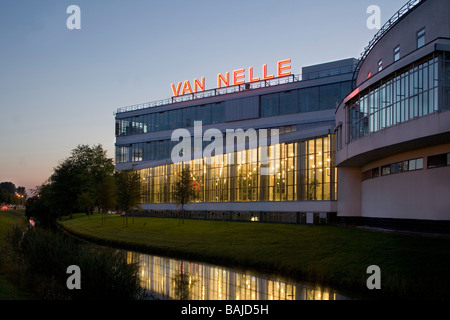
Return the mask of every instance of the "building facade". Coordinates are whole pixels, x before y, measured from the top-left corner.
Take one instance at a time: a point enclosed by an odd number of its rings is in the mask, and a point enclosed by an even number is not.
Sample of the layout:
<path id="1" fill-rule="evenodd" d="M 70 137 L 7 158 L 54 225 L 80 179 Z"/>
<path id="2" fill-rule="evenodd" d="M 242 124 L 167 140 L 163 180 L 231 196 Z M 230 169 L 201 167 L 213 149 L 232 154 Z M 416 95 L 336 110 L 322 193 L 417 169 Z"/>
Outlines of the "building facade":
<path id="1" fill-rule="evenodd" d="M 303 68 L 301 76 L 290 75 L 285 77 L 242 84 L 174 97 L 166 100 L 118 109 L 116 115 L 116 170 L 130 169 L 139 171 L 142 185 L 141 205 L 146 214 L 169 217 L 178 215 L 179 209 L 174 200 L 173 191 L 177 175 L 183 167 L 190 167 L 198 199 L 184 207 L 189 218 L 296 223 L 344 223 L 392 227 L 405 226 L 409 228 L 450 230 L 450 161 L 450 2 L 446 0 L 410 0 L 382 27 L 359 59 L 346 59 Z M 200 136 L 200 144 L 192 143 L 191 156 L 181 162 L 173 162 L 173 152 L 181 141 L 172 136 L 176 129 L 185 129 L 193 139 Z M 205 153 L 213 138 L 204 138 L 211 129 L 221 134 L 223 141 L 232 141 L 233 148 L 213 153 Z M 269 146 L 251 143 L 254 132 L 268 136 Z M 228 140 L 226 135 L 230 130 L 243 135 Z"/>
<path id="2" fill-rule="evenodd" d="M 450 209 L 450 133 L 450 2 L 445 0 L 409 1 L 374 38 L 359 63 L 355 75 L 356 82 L 354 90 L 341 102 L 336 111 L 337 143 L 336 163 L 338 170 L 338 216 L 344 221 L 360 224 L 375 224 L 388 227 L 399 226 L 421 229 L 449 229 Z"/>
<path id="3" fill-rule="evenodd" d="M 295 223 L 319 221 L 325 222 L 336 216 L 337 181 L 335 163 L 335 111 L 337 103 L 351 90 L 352 76 L 357 62 L 354 58 L 302 68 L 302 76 L 291 76 L 191 94 L 154 103 L 118 109 L 116 116 L 116 166 L 118 170 L 132 169 L 140 172 L 142 188 L 142 208 L 149 214 L 164 216 L 176 216 L 180 210 L 173 198 L 174 185 L 182 168 L 189 167 L 197 194 L 197 199 L 185 206 L 187 216 L 193 218 L 264 221 Z M 206 156 L 192 146 L 191 157 L 181 162 L 174 162 L 172 152 L 180 142 L 179 138 L 172 139 L 173 132 L 182 127 L 193 136 L 202 136 L 201 149 L 206 151 L 211 139 L 205 139 L 205 135 L 213 129 L 223 134 L 223 141 L 229 141 L 228 131 L 240 132 L 240 137 L 232 137 L 231 148 L 223 148 L 223 152 Z M 251 134 L 256 132 L 261 139 L 261 132 L 268 136 L 267 145 L 253 144 Z M 239 141 L 244 136 L 245 142 Z"/>

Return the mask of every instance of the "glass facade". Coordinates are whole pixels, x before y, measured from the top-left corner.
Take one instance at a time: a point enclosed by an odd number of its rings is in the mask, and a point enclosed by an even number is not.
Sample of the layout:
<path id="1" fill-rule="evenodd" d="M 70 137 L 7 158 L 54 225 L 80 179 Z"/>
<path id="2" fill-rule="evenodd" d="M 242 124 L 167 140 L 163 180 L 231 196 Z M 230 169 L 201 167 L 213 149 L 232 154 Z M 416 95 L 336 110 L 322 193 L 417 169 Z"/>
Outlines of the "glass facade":
<path id="1" fill-rule="evenodd" d="M 206 104 L 179 109 L 157 112 L 136 116 L 119 119 L 116 119 L 116 136 L 127 136 L 169 130 L 174 130 L 178 128 L 194 127 L 194 121 L 202 121 L 203 125 L 208 125 L 226 122 L 226 113 L 225 102 L 218 102 L 216 103 Z M 259 107 L 259 117 L 266 117 L 297 113 L 323 110 L 336 108 L 336 102 L 346 96 L 351 90 L 351 81 L 337 83 L 331 84 L 270 94 L 260 96 Z M 243 108 L 248 107 L 246 99 L 236 101 Z"/>
<path id="2" fill-rule="evenodd" d="M 354 140 L 372 133 L 382 130 L 382 129 L 449 108 L 449 96 L 450 72 L 450 64 L 445 60 L 440 63 L 437 57 L 411 67 L 409 70 L 397 74 L 392 78 L 379 84 L 376 87 L 370 88 L 369 92 L 361 93 L 351 105 L 349 109 L 350 129 L 350 141 Z M 439 82 L 440 76 L 439 74 L 441 68 L 444 71 L 448 79 L 441 84 Z M 442 93 L 444 97 L 441 107 L 439 107 L 439 90 L 443 90 Z"/>
<path id="3" fill-rule="evenodd" d="M 250 149 L 239 151 L 229 154 L 216 155 L 213 160 L 206 158 L 138 170 L 141 178 L 142 192 L 141 203 L 174 203 L 172 192 L 178 174 L 184 166 L 190 168 L 197 194 L 196 202 L 229 202 L 252 201 L 289 201 L 312 200 L 336 200 L 336 169 L 334 165 L 334 135 L 329 135 L 324 137 L 312 139 L 306 141 L 290 143 L 282 143 L 267 147 L 267 156 L 270 161 L 267 166 L 269 174 L 261 175 L 262 166 L 260 159 L 263 148 Z"/>
<path id="4" fill-rule="evenodd" d="M 224 122 L 224 117 L 225 115 L 223 102 L 208 104 L 160 112 L 155 112 L 147 114 L 120 119 L 116 119 L 116 136 L 126 136 L 168 130 L 173 130 L 179 128 L 192 127 L 197 119 L 202 120 L 203 125 L 207 125 Z"/>
<path id="5" fill-rule="evenodd" d="M 344 82 L 307 88 L 275 93 L 261 96 L 260 101 L 260 109 L 261 117 L 277 116 L 280 115 L 305 112 L 309 112 L 336 108 L 336 102 L 346 96 L 351 90 L 351 82 Z"/>
<path id="6" fill-rule="evenodd" d="M 134 143 L 120 146 L 116 146 L 116 155 L 115 159 L 116 163 L 151 161 L 171 158 L 171 150 L 179 143 L 178 141 L 164 140 L 157 140 L 153 141 Z M 318 122 L 314 122 L 295 125 L 273 127 L 270 129 L 278 129 L 280 135 L 322 125 L 334 125 L 334 121 L 322 121 Z M 210 141 L 203 141 L 202 149 L 204 150 L 206 146 L 210 144 Z M 192 146 L 191 154 L 194 154 L 194 150 Z M 224 136 L 222 141 L 226 141 L 226 137 Z"/>

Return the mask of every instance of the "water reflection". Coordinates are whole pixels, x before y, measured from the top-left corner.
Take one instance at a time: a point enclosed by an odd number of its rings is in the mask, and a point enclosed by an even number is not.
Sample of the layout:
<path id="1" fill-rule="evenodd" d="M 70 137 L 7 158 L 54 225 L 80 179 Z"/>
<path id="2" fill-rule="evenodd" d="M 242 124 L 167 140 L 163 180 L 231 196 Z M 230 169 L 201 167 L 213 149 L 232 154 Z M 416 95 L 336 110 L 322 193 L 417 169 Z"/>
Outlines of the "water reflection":
<path id="1" fill-rule="evenodd" d="M 128 251 L 126 254 L 128 263 L 138 263 L 142 286 L 160 299 L 195 300 L 339 300 L 347 298 L 330 289 L 318 286 L 313 286 L 275 277 L 273 278 L 212 265 L 144 254 Z"/>

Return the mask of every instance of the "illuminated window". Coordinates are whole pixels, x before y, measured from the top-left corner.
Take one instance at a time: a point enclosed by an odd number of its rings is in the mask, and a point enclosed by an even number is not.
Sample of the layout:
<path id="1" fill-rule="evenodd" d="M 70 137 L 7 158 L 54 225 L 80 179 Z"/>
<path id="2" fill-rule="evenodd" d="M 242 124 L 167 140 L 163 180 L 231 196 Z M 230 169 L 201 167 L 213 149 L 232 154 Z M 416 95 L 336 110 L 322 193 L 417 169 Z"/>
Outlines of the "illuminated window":
<path id="1" fill-rule="evenodd" d="M 269 173 L 262 175 L 260 169 L 262 168 L 261 157 L 263 150 L 259 148 L 244 150 L 230 154 L 217 155 L 211 165 L 206 163 L 206 158 L 200 159 L 200 163 L 194 163 L 194 159 L 183 164 L 190 167 L 196 182 L 198 197 L 196 201 L 202 202 L 268 201 L 336 200 L 336 171 L 334 164 L 333 146 L 335 142 L 334 135 L 324 137 L 301 142 L 285 144 L 283 143 L 272 146 L 265 151 L 270 159 Z M 160 203 L 173 201 L 173 189 L 177 174 L 181 169 L 181 164 L 172 164 L 139 170 L 143 181 L 142 186 L 143 190 L 142 203 Z M 146 144 L 137 144 L 133 148 L 135 161 L 140 157 L 141 148 L 148 148 Z M 128 159 L 127 149 L 123 150 L 117 147 L 117 156 Z M 171 148 L 160 146 L 158 141 L 158 153 Z M 240 219 L 251 220 L 251 212 Z M 253 220 L 257 222 L 258 216 L 253 216 Z M 290 218 L 296 220 L 294 216 Z"/>

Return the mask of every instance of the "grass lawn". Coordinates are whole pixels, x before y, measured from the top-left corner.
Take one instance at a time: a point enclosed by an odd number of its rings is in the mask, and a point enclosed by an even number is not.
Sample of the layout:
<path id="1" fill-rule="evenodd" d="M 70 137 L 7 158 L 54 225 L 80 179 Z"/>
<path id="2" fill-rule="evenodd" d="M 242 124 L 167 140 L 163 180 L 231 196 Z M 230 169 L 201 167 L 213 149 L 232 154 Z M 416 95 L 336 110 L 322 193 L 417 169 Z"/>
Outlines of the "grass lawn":
<path id="1" fill-rule="evenodd" d="M 0 247 L 4 245 L 4 240 L 11 225 L 15 223 L 18 223 L 25 219 L 25 210 L 10 210 L 6 211 L 0 211 Z M 23 293 L 12 284 L 0 273 L 0 300 L 21 300 L 26 299 L 26 295 Z"/>
<path id="2" fill-rule="evenodd" d="M 237 266 L 284 274 L 300 280 L 305 280 L 329 285 L 339 290 L 355 290 L 368 297 L 391 297 L 436 299 L 447 298 L 450 291 L 450 276 L 448 272 L 450 264 L 450 240 L 388 233 L 350 228 L 327 226 L 314 226 L 191 220 L 186 219 L 182 225 L 178 219 L 144 218 L 128 218 L 128 226 L 124 228 L 124 217 L 111 215 L 107 216 L 103 225 L 101 215 L 87 216 L 83 214 L 77 214 L 72 218 L 60 222 L 63 227 L 73 233 L 104 244 L 145 252 L 208 262 L 226 266 Z M 366 272 L 369 265 L 378 265 L 381 270 L 381 290 L 367 290 L 366 281 L 369 276 Z"/>

